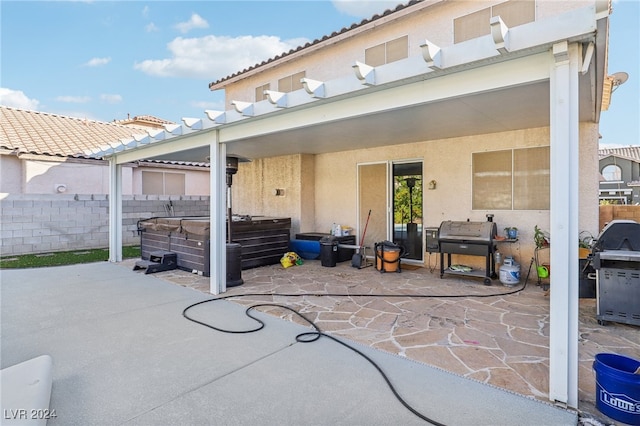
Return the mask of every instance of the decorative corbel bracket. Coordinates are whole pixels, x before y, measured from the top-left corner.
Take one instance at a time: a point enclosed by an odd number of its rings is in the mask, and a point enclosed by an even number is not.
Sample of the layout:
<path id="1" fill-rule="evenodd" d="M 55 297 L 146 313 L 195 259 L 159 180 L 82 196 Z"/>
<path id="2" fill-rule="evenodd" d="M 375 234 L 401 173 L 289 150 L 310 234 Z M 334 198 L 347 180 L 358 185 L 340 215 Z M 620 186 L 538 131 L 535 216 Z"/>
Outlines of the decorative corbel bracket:
<path id="1" fill-rule="evenodd" d="M 510 50 L 510 41 L 509 28 L 503 21 L 500 16 L 495 16 L 490 19 L 491 33 L 492 37 L 496 47 L 500 54 L 507 54 Z"/>
<path id="2" fill-rule="evenodd" d="M 264 93 L 266 96 L 268 101 L 276 106 L 276 107 L 283 108 L 287 107 L 287 93 L 269 90 L 265 90 Z"/>
<path id="3" fill-rule="evenodd" d="M 240 101 L 231 101 L 231 103 L 234 107 L 236 111 L 244 116 L 250 117 L 254 115 L 254 107 L 253 103 Z"/>
<path id="4" fill-rule="evenodd" d="M 145 134 L 141 134 L 133 135 L 133 137 L 138 144 L 138 145 L 142 145 L 149 144 L 151 140 L 151 137 L 149 133 Z"/>
<path id="5" fill-rule="evenodd" d="M 182 118 L 183 123 L 188 127 L 194 130 L 202 130 L 203 126 L 202 120 L 197 118 Z"/>
<path id="6" fill-rule="evenodd" d="M 325 98 L 325 87 L 324 82 L 319 81 L 306 78 L 301 78 L 300 82 L 302 83 L 303 87 L 308 94 L 315 98 Z"/>
<path id="7" fill-rule="evenodd" d="M 584 59 L 582 64 L 581 71 L 580 71 L 582 75 L 586 74 L 588 71 L 593 57 L 594 51 L 594 44 L 595 43 L 591 42 L 587 45 L 585 52 Z"/>
<path id="8" fill-rule="evenodd" d="M 356 76 L 361 82 L 362 84 L 370 86 L 375 85 L 375 68 L 366 64 L 357 61 L 352 67 L 354 69 Z"/>
<path id="9" fill-rule="evenodd" d="M 422 51 L 422 55 L 424 60 L 429 68 L 436 70 L 442 69 L 442 51 L 440 47 L 433 43 L 427 40 L 425 40 L 424 44 L 420 45 Z"/>
<path id="10" fill-rule="evenodd" d="M 173 135 L 181 135 L 182 133 L 182 126 L 178 124 L 166 124 L 164 127 L 167 132 Z"/>
<path id="11" fill-rule="evenodd" d="M 208 119 L 216 123 L 217 124 L 222 124 L 226 123 L 226 114 L 224 111 L 206 110 L 205 109 L 205 113 Z"/>

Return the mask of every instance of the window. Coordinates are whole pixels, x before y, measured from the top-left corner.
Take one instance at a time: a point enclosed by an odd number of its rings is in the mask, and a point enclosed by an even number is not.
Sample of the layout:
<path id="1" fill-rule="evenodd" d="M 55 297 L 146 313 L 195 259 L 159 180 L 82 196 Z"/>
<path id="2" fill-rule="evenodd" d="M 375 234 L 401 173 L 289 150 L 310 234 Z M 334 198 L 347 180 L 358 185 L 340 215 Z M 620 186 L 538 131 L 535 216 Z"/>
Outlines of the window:
<path id="1" fill-rule="evenodd" d="M 458 43 L 482 36 L 490 34 L 490 21 L 491 17 L 500 16 L 508 27 L 513 27 L 535 21 L 535 0 L 513 0 L 498 4 L 458 18 L 454 19 L 454 43 Z"/>
<path id="2" fill-rule="evenodd" d="M 479 37 L 490 33 L 490 25 L 491 11 L 489 7 L 462 17 L 454 19 L 454 43 L 458 43 L 464 41 Z"/>
<path id="3" fill-rule="evenodd" d="M 278 91 L 286 93 L 304 88 L 300 80 L 306 76 L 306 71 L 301 71 L 303 72 L 296 73 L 278 80 Z"/>
<path id="4" fill-rule="evenodd" d="M 372 66 L 377 66 L 382 65 L 403 59 L 408 57 L 408 36 L 404 36 L 372 47 L 365 50 L 365 64 Z"/>
<path id="5" fill-rule="evenodd" d="M 148 195 L 185 195 L 185 174 L 181 173 L 151 172 L 146 171 L 142 171 L 142 193 Z"/>
<path id="6" fill-rule="evenodd" d="M 606 181 L 621 181 L 622 179 L 622 171 L 620 167 L 616 165 L 606 165 L 602 170 L 602 174 Z"/>
<path id="7" fill-rule="evenodd" d="M 264 93 L 265 90 L 270 90 L 270 84 L 267 84 L 260 86 L 255 89 L 255 100 L 256 102 L 261 101 L 267 99 L 266 95 Z"/>
<path id="8" fill-rule="evenodd" d="M 473 209 L 484 210 L 494 209 L 509 210 L 544 210 L 549 209 L 550 179 L 550 172 L 549 147 L 539 147 L 478 153 L 472 154 L 472 161 Z"/>

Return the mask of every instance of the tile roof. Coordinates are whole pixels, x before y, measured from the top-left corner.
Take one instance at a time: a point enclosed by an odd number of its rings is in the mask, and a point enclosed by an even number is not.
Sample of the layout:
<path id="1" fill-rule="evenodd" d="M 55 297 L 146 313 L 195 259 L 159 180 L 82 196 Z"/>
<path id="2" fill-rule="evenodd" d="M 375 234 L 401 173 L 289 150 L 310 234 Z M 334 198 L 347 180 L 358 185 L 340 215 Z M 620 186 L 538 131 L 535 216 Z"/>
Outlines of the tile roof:
<path id="1" fill-rule="evenodd" d="M 142 115 L 140 116 L 134 116 L 134 117 L 121 120 L 114 120 L 115 124 L 127 125 L 131 125 L 146 126 L 153 128 L 162 128 L 168 124 L 176 124 L 176 123 L 149 115 Z"/>
<path id="2" fill-rule="evenodd" d="M 629 147 L 611 148 L 607 148 L 599 149 L 598 153 L 600 159 L 613 155 L 614 156 L 625 158 L 640 163 L 640 146 L 627 146 Z"/>
<path id="3" fill-rule="evenodd" d="M 86 157 L 83 152 L 106 145 L 124 138 L 130 138 L 134 135 L 146 135 L 149 127 L 116 124 L 33 111 L 0 106 L 0 147 L 18 152 L 56 156 Z"/>
<path id="4" fill-rule="evenodd" d="M 359 23 L 355 23 L 348 27 L 344 27 L 340 30 L 324 36 L 320 39 L 316 39 L 303 45 L 257 64 L 228 76 L 220 79 L 209 84 L 210 90 L 214 90 L 214 87 L 226 81 L 243 74 L 269 64 L 285 57 L 299 52 L 303 50 L 345 34 L 348 32 L 385 17 L 419 3 L 421 3 L 425 0 L 411 0 L 404 4 L 400 4 L 393 9 L 386 9 L 383 13 L 374 15 L 374 16 L 368 19 L 364 19 Z"/>

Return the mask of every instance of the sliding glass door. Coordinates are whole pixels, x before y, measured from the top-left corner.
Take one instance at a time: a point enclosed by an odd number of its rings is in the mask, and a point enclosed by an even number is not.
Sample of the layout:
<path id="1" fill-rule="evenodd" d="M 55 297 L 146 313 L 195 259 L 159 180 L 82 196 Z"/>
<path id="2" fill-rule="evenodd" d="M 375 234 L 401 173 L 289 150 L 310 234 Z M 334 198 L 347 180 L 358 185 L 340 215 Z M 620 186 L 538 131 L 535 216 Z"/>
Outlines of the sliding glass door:
<path id="1" fill-rule="evenodd" d="M 367 227 L 364 245 L 372 247 L 374 243 L 386 240 L 392 241 L 405 249 L 405 260 L 423 261 L 424 250 L 423 243 L 423 180 L 422 161 L 400 161 L 396 162 L 384 162 L 358 165 L 358 220 L 359 240 Z"/>
<path id="2" fill-rule="evenodd" d="M 405 248 L 405 259 L 422 261 L 424 252 L 423 245 L 423 179 L 422 162 L 397 162 L 392 165 L 393 196 L 392 200 L 393 222 L 393 242 Z"/>

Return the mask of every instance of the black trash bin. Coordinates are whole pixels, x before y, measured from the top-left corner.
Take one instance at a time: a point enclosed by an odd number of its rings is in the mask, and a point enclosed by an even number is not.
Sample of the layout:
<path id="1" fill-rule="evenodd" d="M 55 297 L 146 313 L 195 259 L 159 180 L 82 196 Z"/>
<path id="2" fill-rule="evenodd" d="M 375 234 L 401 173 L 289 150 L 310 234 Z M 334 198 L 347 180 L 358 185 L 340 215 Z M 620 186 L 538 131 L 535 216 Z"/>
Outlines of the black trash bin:
<path id="1" fill-rule="evenodd" d="M 320 241 L 320 253 L 321 265 L 327 267 L 335 267 L 337 263 L 338 257 L 338 240 L 332 236 L 323 237 Z"/>
<path id="2" fill-rule="evenodd" d="M 243 284 L 241 268 L 241 261 L 242 257 L 241 252 L 241 245 L 238 243 L 227 243 L 226 248 L 226 287 L 234 287 Z"/>
<path id="3" fill-rule="evenodd" d="M 590 259 L 579 259 L 579 298 L 596 298 L 595 274 L 595 270 L 591 264 Z"/>

